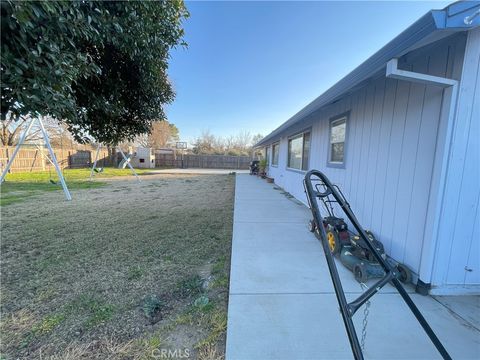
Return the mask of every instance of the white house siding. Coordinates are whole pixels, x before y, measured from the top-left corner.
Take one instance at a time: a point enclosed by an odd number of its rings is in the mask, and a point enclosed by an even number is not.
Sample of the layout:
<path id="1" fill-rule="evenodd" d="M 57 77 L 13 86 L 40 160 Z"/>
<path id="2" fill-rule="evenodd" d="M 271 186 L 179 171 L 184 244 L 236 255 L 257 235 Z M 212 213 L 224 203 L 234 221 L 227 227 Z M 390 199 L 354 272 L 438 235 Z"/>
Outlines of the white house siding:
<path id="1" fill-rule="evenodd" d="M 469 32 L 465 53 L 465 58 L 460 86 L 458 102 L 451 144 L 442 210 L 439 222 L 438 245 L 433 275 L 433 286 L 442 286 L 441 290 L 433 290 L 437 293 L 458 292 L 458 288 L 463 288 L 461 292 L 469 291 L 478 292 L 480 283 L 480 211 L 479 207 L 480 187 L 480 39 L 480 28 Z"/>
<path id="2" fill-rule="evenodd" d="M 385 78 L 383 69 L 377 77 L 334 104 L 327 107 L 296 126 L 282 137 L 278 167 L 270 167 L 269 171 L 276 183 L 297 198 L 305 202 L 302 184 L 304 174 L 286 170 L 288 137 L 303 129 L 312 127 L 312 136 L 309 169 L 315 168 L 326 173 L 333 182 L 339 185 L 349 201 L 353 210 L 364 227 L 371 229 L 384 244 L 387 252 L 394 258 L 406 264 L 417 274 L 420 266 L 423 239 L 428 237 L 425 228 L 434 163 L 442 107 L 443 93 L 442 88 Z M 434 46 L 417 50 L 400 59 L 400 67 L 412 71 L 447 77 L 458 76 L 458 64 L 462 65 L 465 42 L 465 35 L 447 38 Z M 350 116 L 347 123 L 346 160 L 345 169 L 327 167 L 329 119 L 350 110 Z"/>

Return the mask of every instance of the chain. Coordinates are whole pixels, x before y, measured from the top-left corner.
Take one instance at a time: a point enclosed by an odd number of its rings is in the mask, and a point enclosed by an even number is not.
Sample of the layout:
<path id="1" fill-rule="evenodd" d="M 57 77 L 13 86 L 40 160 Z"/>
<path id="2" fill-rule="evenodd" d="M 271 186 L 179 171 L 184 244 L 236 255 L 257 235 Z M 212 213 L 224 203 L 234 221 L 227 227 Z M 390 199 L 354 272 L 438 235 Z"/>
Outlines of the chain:
<path id="1" fill-rule="evenodd" d="M 364 316 L 362 324 L 363 325 L 362 329 L 361 338 L 361 348 L 363 352 L 365 348 L 365 343 L 367 332 L 368 318 L 370 305 L 370 300 L 368 300 L 365 304 L 364 312 Z M 368 286 L 364 283 L 360 283 L 363 292 L 363 288 L 368 289 Z"/>

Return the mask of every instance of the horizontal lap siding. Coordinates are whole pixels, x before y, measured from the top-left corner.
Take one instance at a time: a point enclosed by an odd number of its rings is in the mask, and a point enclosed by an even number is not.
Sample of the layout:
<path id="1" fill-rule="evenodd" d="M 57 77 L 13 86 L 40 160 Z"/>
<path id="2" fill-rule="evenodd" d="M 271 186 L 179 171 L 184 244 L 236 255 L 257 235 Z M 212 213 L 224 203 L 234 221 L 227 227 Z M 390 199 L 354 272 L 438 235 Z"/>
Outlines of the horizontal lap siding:
<path id="1" fill-rule="evenodd" d="M 417 273 L 420 267 L 422 247 L 425 235 L 425 226 L 436 147 L 437 132 L 440 121 L 443 93 L 441 88 L 388 79 L 380 74 L 376 79 L 317 114 L 312 125 L 312 141 L 309 167 L 325 172 L 334 183 L 339 185 L 349 201 L 353 210 L 364 227 L 370 229 L 384 243 L 387 253 L 397 260 L 405 263 Z M 414 71 L 448 77 L 447 60 L 456 52 L 448 50 L 459 42 L 451 39 L 421 56 L 421 52 L 407 57 L 402 67 Z M 344 169 L 327 167 L 329 124 L 329 119 L 346 111 L 351 111 L 347 125 L 346 162 Z M 281 143 L 279 167 L 272 171 L 275 182 L 304 202 L 302 183 L 303 175 L 286 170 L 287 144 L 287 134 Z"/>

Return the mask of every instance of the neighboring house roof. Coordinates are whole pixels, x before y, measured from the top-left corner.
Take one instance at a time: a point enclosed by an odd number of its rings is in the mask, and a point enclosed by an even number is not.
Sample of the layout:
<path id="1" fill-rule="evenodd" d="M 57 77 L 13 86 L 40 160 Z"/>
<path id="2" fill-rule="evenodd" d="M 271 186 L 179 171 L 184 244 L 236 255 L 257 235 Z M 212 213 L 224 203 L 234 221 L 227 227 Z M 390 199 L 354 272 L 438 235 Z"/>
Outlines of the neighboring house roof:
<path id="1" fill-rule="evenodd" d="M 471 29 L 480 25 L 480 15 L 472 17 L 476 12 L 480 11 L 480 1 L 458 1 L 441 10 L 432 10 L 427 13 L 351 72 L 325 92 L 256 144 L 255 147 L 268 144 L 278 139 L 279 135 L 323 107 L 336 101 L 349 91 L 374 75 L 386 66 L 387 62 L 393 58 L 397 58 L 415 49 L 433 42 L 457 32 Z"/>

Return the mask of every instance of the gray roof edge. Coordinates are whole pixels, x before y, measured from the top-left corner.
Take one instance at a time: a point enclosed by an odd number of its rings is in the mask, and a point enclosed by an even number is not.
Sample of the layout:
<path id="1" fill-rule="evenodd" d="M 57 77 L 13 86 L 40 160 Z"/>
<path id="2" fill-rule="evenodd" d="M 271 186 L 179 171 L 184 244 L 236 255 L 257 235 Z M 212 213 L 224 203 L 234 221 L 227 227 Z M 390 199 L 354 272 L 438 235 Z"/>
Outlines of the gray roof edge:
<path id="1" fill-rule="evenodd" d="M 258 142 L 254 147 L 258 147 L 277 140 L 278 136 L 305 117 L 309 115 L 341 97 L 347 91 L 374 74 L 382 68 L 391 58 L 398 57 L 405 54 L 411 47 L 437 30 L 443 30 L 451 27 L 454 30 L 463 31 L 474 26 L 459 26 L 458 21 L 455 23 L 448 21 L 448 12 L 451 7 L 460 5 L 464 8 L 460 13 L 464 14 L 464 11 L 480 6 L 480 1 L 466 2 L 460 1 L 452 4 L 441 10 L 431 10 L 398 35 L 366 60 L 323 93 Z"/>

